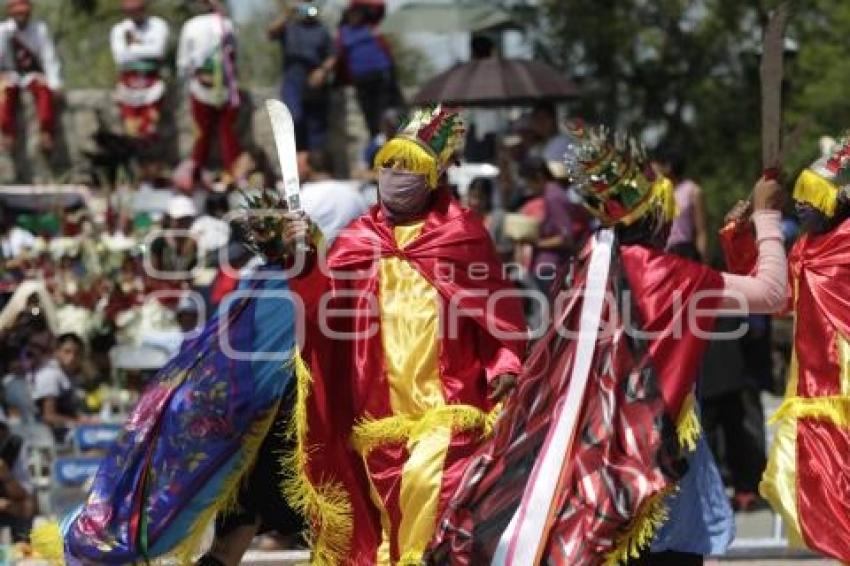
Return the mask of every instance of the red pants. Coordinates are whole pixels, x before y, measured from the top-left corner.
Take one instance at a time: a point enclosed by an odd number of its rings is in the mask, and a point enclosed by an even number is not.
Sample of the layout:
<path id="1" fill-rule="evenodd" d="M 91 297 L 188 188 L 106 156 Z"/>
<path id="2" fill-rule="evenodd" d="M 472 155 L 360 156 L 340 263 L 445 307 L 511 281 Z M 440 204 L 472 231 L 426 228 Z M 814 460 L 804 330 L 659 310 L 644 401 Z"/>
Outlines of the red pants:
<path id="1" fill-rule="evenodd" d="M 241 150 L 235 127 L 240 108 L 227 104 L 221 107 L 210 106 L 191 97 L 191 109 L 196 128 L 196 139 L 192 155 L 192 159 L 196 167 L 200 168 L 205 164 L 208 158 L 214 136 L 218 136 L 225 169 L 230 170 L 240 154 Z"/>
<path id="2" fill-rule="evenodd" d="M 149 140 L 156 135 L 158 126 L 160 120 L 162 101 L 140 106 L 132 106 L 119 103 L 119 108 L 125 131 L 127 135 L 138 139 Z"/>
<path id="3" fill-rule="evenodd" d="M 27 87 L 34 99 L 37 118 L 41 132 L 52 134 L 55 129 L 56 111 L 52 92 L 43 81 L 35 79 Z M 7 85 L 3 90 L 2 102 L 0 100 L 0 129 L 4 135 L 10 138 L 14 138 L 16 134 L 16 119 L 20 98 L 20 87 L 16 85 Z"/>

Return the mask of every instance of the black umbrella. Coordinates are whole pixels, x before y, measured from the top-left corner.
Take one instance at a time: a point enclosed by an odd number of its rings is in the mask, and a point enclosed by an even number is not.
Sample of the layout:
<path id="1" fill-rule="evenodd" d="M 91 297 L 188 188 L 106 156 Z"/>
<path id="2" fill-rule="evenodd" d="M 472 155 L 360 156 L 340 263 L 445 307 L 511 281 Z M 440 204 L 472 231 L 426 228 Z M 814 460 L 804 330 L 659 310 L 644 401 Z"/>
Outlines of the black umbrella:
<path id="1" fill-rule="evenodd" d="M 577 86 L 560 71 L 543 63 L 528 60 L 506 59 L 492 57 L 459 64 L 428 81 L 414 97 L 412 102 L 417 105 L 440 103 L 470 107 L 527 105 L 545 101 L 557 101 L 576 97 L 579 93 Z"/>

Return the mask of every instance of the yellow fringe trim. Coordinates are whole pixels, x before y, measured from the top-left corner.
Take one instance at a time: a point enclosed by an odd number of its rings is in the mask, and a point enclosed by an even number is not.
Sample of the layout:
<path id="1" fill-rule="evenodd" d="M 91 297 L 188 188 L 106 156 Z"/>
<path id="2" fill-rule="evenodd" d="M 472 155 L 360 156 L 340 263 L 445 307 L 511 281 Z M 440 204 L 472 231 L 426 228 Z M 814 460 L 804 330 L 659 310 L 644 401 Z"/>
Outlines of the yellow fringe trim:
<path id="1" fill-rule="evenodd" d="M 422 552 L 409 551 L 404 554 L 396 564 L 396 566 L 421 566 L 423 562 L 422 559 L 424 553 Z"/>
<path id="2" fill-rule="evenodd" d="M 185 538 L 175 550 L 169 554 L 173 555 L 180 565 L 190 565 L 194 563 L 195 556 L 200 548 L 201 541 L 207 529 L 218 513 L 222 513 L 236 508 L 239 491 L 243 480 L 247 478 L 255 462 L 260 447 L 269 432 L 278 412 L 279 404 L 275 404 L 263 418 L 256 421 L 242 441 L 242 456 L 240 461 L 225 479 L 223 483 L 223 488 L 213 504 L 207 507 L 196 519 L 190 528 Z"/>
<path id="3" fill-rule="evenodd" d="M 618 223 L 626 226 L 630 225 L 645 215 L 649 211 L 653 209 L 660 209 L 665 220 L 669 222 L 673 220 L 678 214 L 678 208 L 675 198 L 675 188 L 672 181 L 664 177 L 660 177 L 651 185 L 645 198 L 631 211 L 618 221 Z"/>
<path id="4" fill-rule="evenodd" d="M 808 418 L 831 422 L 837 426 L 850 428 L 850 397 L 820 397 L 816 398 L 788 397 L 768 422 L 775 425 L 779 420 Z"/>
<path id="5" fill-rule="evenodd" d="M 430 151 L 415 141 L 399 137 L 395 137 L 387 142 L 376 155 L 374 161 L 374 169 L 398 167 L 402 170 L 426 176 L 429 187 L 436 188 L 439 180 L 439 167 L 438 158 Z"/>
<path id="6" fill-rule="evenodd" d="M 296 401 L 286 434 L 296 442 L 295 450 L 281 457 L 281 463 L 287 475 L 281 484 L 284 496 L 293 509 L 309 519 L 311 524 L 308 541 L 312 550 L 312 564 L 323 566 L 344 563 L 348 557 L 353 531 L 353 512 L 347 491 L 341 483 L 325 481 L 315 486 L 308 476 L 309 448 L 307 444 L 308 422 L 307 405 L 312 377 L 302 358 L 297 353 L 294 359 L 296 379 Z"/>
<path id="7" fill-rule="evenodd" d="M 417 419 L 402 414 L 376 420 L 366 419 L 356 424 L 352 431 L 351 442 L 354 449 L 363 457 L 376 448 L 389 443 L 406 442 L 410 439 L 417 439 L 430 432 L 436 427 L 451 427 L 457 431 L 468 431 L 480 429 L 483 437 L 489 436 L 502 407 L 497 407 L 489 413 L 468 405 L 444 405 L 430 410 Z"/>
<path id="8" fill-rule="evenodd" d="M 668 515 L 665 500 L 671 493 L 675 491 L 675 487 L 670 487 L 655 494 L 642 505 L 628 530 L 617 537 L 614 544 L 614 549 L 606 555 L 605 566 L 615 566 L 619 564 L 628 562 L 629 558 L 639 558 L 641 551 L 651 543 L 658 529 L 666 522 Z"/>
<path id="9" fill-rule="evenodd" d="M 65 564 L 64 557 L 64 542 L 59 523 L 54 521 L 48 521 L 32 529 L 30 536 L 32 546 L 34 551 L 37 556 L 47 561 L 53 566 L 62 566 Z"/>
<path id="10" fill-rule="evenodd" d="M 237 498 L 242 481 L 247 478 L 256 458 L 260 446 L 271 428 L 279 408 L 277 404 L 261 419 L 254 423 L 241 444 L 243 452 L 240 462 L 223 482 L 224 486 L 220 494 L 212 504 L 199 515 L 190 528 L 184 540 L 170 553 L 180 564 L 189 565 L 194 563 L 194 559 L 206 530 L 218 513 L 234 509 L 237 503 Z M 55 522 L 47 522 L 33 529 L 31 533 L 31 542 L 36 553 L 55 566 L 64 566 L 64 542 L 59 524 Z"/>
<path id="11" fill-rule="evenodd" d="M 834 216 L 836 209 L 838 197 L 838 188 L 831 182 L 810 169 L 806 169 L 800 174 L 795 185 L 793 193 L 793 199 L 800 202 L 808 204 L 821 211 L 829 217 Z"/>
<path id="12" fill-rule="evenodd" d="M 682 448 L 691 451 L 695 450 L 702 431 L 700 422 L 696 412 L 696 401 L 694 393 L 690 393 L 686 398 L 683 405 L 678 418 L 676 427 L 679 444 Z"/>

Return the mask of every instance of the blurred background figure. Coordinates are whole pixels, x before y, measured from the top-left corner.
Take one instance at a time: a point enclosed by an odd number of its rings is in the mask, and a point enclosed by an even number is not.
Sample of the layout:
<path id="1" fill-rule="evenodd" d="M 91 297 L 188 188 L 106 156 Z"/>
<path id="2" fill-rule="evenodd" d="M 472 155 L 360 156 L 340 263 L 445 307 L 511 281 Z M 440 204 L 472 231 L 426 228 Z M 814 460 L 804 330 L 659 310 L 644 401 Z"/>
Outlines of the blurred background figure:
<path id="1" fill-rule="evenodd" d="M 488 178 L 475 178 L 469 186 L 467 197 L 467 204 L 470 209 L 478 213 L 494 242 L 498 254 L 502 261 L 509 262 L 513 259 L 513 243 L 504 233 L 504 222 L 505 214 L 504 209 L 496 207 L 494 201 L 494 182 Z"/>
<path id="2" fill-rule="evenodd" d="M 61 71 L 54 44 L 47 26 L 44 22 L 32 19 L 32 2 L 28 0 L 10 0 L 5 4 L 9 18 L 0 25 L 0 66 L 4 88 L 3 96 L 0 102 L 0 127 L 3 143 L 7 150 L 11 148 L 16 137 L 20 110 L 20 95 L 22 90 L 28 90 L 33 97 L 40 132 L 39 143 L 41 150 L 47 153 L 53 151 L 58 112 L 57 98 L 62 87 Z"/>
<path id="3" fill-rule="evenodd" d="M 121 5 L 127 18 L 112 27 L 110 41 L 114 61 L 119 72 L 115 93 L 125 132 L 128 136 L 149 143 L 156 139 L 166 90 L 163 73 L 168 48 L 170 31 L 167 22 L 161 18 L 147 14 L 147 0 L 122 0 Z"/>
<path id="4" fill-rule="evenodd" d="M 765 381 L 769 384 L 772 379 L 772 369 L 770 339 L 770 321 L 768 316 L 752 316 L 744 318 L 718 317 L 715 332 L 724 333 L 734 332 L 746 323 L 749 327 L 745 335 L 736 340 L 715 340 L 710 342 L 703 363 L 700 389 L 702 404 L 702 419 L 706 437 L 727 485 L 733 489 L 731 502 L 735 511 L 751 511 L 765 507 L 765 503 L 758 494 L 758 487 L 766 462 L 766 441 L 764 428 L 765 418 L 760 396 Z"/>
<path id="5" fill-rule="evenodd" d="M 531 276 L 539 290 L 548 293 L 559 267 L 568 263 L 568 259 L 572 256 L 589 233 L 591 228 L 589 214 L 579 205 L 571 202 L 567 188 L 556 179 L 548 163 L 539 157 L 531 157 L 524 163 L 521 174 L 527 190 L 527 194 L 531 196 L 520 209 L 521 213 L 539 222 L 539 229 L 535 239 L 524 243 L 531 245 L 531 253 L 529 258 L 525 258 Z"/>
<path id="6" fill-rule="evenodd" d="M 355 173 L 356 177 L 365 181 L 377 182 L 377 174 L 374 169 L 374 160 L 379 151 L 394 134 L 397 129 L 401 119 L 401 112 L 396 108 L 389 108 L 383 111 L 380 119 L 378 133 L 372 136 L 363 152 L 362 162 L 359 164 Z"/>
<path id="7" fill-rule="evenodd" d="M 401 92 L 397 83 L 395 66 L 390 45 L 377 29 L 383 14 L 383 7 L 353 2 L 351 6 L 345 11 L 337 35 L 336 46 L 341 82 L 353 85 L 357 95 L 357 99 L 367 125 L 370 137 L 374 138 L 382 132 L 382 117 L 387 109 L 401 106 L 403 102 Z"/>
<path id="8" fill-rule="evenodd" d="M 658 153 L 653 165 L 659 173 L 670 179 L 675 184 L 675 194 L 678 210 L 678 215 L 673 223 L 668 243 L 668 251 L 701 262 L 708 260 L 708 233 L 705 207 L 701 188 L 692 180 L 686 178 L 686 159 L 684 154 L 678 150 L 668 149 Z"/>
<path id="9" fill-rule="evenodd" d="M 183 195 L 175 195 L 169 201 L 166 218 L 163 224 L 164 233 L 151 241 L 150 258 L 151 266 L 157 271 L 173 275 L 191 272 L 199 262 L 199 251 L 196 239 L 191 234 L 191 228 L 198 215 L 196 205 L 192 199 Z"/>
<path id="10" fill-rule="evenodd" d="M 329 245 L 336 236 L 351 220 L 364 214 L 368 208 L 367 202 L 359 192 L 359 182 L 334 179 L 331 174 L 330 157 L 327 152 L 318 151 L 302 156 L 299 162 L 300 176 L 302 180 L 302 205 L 314 223 L 320 227 Z"/>
<path id="11" fill-rule="evenodd" d="M 573 139 L 570 135 L 559 127 L 557 107 L 551 103 L 538 103 L 533 109 L 529 117 L 528 126 L 533 137 L 533 145 L 530 149 L 531 154 L 541 158 L 552 167 L 563 167 L 563 160 Z M 562 171 L 552 171 L 553 175 L 560 177 Z"/>
<path id="12" fill-rule="evenodd" d="M 336 64 L 334 45 L 331 33 L 321 21 L 318 3 L 305 0 L 288 7 L 280 17 L 270 25 L 267 32 L 269 38 L 280 43 L 284 58 L 281 98 L 291 112 L 296 128 L 296 141 L 299 151 L 313 151 L 325 149 L 327 142 L 331 75 Z"/>
<path id="13" fill-rule="evenodd" d="M 77 385 L 81 381 L 82 363 L 85 352 L 85 344 L 79 336 L 69 333 L 57 337 L 55 349 L 51 354 L 48 345 L 39 344 L 31 339 L 29 348 L 34 351 L 32 355 L 42 357 L 39 367 L 33 374 L 32 394 L 40 421 L 51 428 L 58 443 L 63 443 L 71 427 L 82 422 L 79 413 L 81 398 Z"/>
<path id="14" fill-rule="evenodd" d="M 35 501 L 33 495 L 33 486 L 26 462 L 26 451 L 25 439 L 11 431 L 6 413 L 0 407 L 0 529 L 7 528 L 11 530 L 13 542 L 19 542 L 28 540 L 35 511 Z"/>
<path id="15" fill-rule="evenodd" d="M 199 181 L 202 168 L 207 164 L 214 140 L 218 139 L 224 168 L 230 172 L 241 152 L 236 126 L 241 101 L 238 89 L 236 66 L 236 42 L 233 23 L 224 13 L 218 0 L 192 0 L 191 5 L 198 14 L 185 23 L 181 32 L 176 61 L 178 72 L 188 86 L 192 116 L 196 127 L 196 137 L 189 168 L 190 176 L 181 176 L 181 189 L 192 190 L 191 183 Z"/>

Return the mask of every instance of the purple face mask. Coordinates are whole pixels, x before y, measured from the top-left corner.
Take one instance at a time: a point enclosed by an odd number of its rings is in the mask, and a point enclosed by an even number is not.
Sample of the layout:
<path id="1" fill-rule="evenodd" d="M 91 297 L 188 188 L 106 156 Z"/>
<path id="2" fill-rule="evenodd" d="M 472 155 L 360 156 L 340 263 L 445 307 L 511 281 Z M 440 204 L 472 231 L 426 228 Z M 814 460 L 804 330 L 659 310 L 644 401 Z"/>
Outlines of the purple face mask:
<path id="1" fill-rule="evenodd" d="M 807 203 L 795 202 L 795 207 L 798 218 L 800 222 L 800 227 L 803 232 L 813 234 L 820 234 L 825 233 L 830 230 L 833 224 L 832 220 L 819 210 Z"/>
<path id="2" fill-rule="evenodd" d="M 391 224 L 403 224 L 421 217 L 431 204 L 433 193 L 429 188 L 424 175 L 403 171 L 383 168 L 379 171 L 378 180 L 380 205 L 385 216 Z"/>

